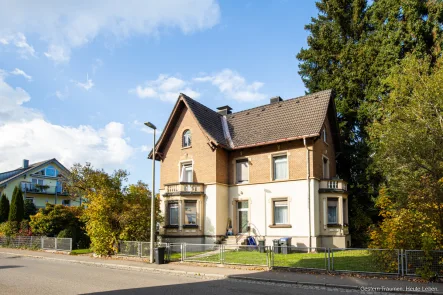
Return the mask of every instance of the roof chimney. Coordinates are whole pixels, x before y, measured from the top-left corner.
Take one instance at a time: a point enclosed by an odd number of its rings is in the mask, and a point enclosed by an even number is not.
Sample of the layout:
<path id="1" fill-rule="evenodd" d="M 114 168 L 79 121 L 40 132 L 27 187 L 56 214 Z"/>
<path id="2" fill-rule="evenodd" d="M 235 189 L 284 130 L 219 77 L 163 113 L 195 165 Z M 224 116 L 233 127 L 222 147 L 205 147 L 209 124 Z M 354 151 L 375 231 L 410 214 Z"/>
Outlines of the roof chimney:
<path id="1" fill-rule="evenodd" d="M 25 169 L 29 167 L 29 160 L 25 159 L 23 159 L 23 168 L 25 168 Z"/>
<path id="2" fill-rule="evenodd" d="M 278 103 L 279 102 L 283 101 L 283 99 L 279 96 L 274 96 L 276 97 L 272 97 L 270 100 L 270 104 Z"/>
<path id="3" fill-rule="evenodd" d="M 219 107 L 217 109 L 218 111 L 217 112 L 222 115 L 225 116 L 232 113 L 232 108 L 230 106 L 226 105 L 225 106 Z"/>

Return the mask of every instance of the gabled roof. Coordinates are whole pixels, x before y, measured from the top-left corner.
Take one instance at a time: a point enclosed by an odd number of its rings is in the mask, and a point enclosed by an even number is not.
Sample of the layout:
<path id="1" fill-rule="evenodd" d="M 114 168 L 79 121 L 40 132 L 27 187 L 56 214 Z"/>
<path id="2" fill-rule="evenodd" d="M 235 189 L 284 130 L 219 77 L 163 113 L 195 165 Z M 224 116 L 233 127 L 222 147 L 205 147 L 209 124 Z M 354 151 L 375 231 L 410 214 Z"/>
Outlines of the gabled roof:
<path id="1" fill-rule="evenodd" d="M 236 149 L 241 148 L 268 144 L 281 141 L 286 141 L 306 137 L 318 136 L 322 128 L 332 96 L 332 90 L 327 90 L 308 95 L 261 106 L 235 113 L 227 115 L 227 118 L 230 134 Z"/>
<path id="2" fill-rule="evenodd" d="M 0 173 L 0 187 L 5 185 L 9 182 L 31 171 L 40 167 L 43 167 L 52 163 L 55 163 L 69 174 L 69 170 L 65 167 L 58 161 L 54 158 L 52 159 L 34 163 L 29 165 L 27 168 L 18 168 L 13 170 Z"/>
<path id="3" fill-rule="evenodd" d="M 286 141 L 319 136 L 327 115 L 329 114 L 329 119 L 333 133 L 334 141 L 339 151 L 338 129 L 334 99 L 334 94 L 332 90 L 327 90 L 262 106 L 226 115 L 226 117 L 183 94 L 179 96 L 164 131 L 155 148 L 160 151 L 166 139 L 172 131 L 172 127 L 177 120 L 179 112 L 182 108 L 187 107 L 198 123 L 200 127 L 212 144 L 229 150 L 269 144 Z M 223 120 L 225 120 L 227 128 L 223 129 Z M 151 151 L 149 158 L 153 157 Z"/>

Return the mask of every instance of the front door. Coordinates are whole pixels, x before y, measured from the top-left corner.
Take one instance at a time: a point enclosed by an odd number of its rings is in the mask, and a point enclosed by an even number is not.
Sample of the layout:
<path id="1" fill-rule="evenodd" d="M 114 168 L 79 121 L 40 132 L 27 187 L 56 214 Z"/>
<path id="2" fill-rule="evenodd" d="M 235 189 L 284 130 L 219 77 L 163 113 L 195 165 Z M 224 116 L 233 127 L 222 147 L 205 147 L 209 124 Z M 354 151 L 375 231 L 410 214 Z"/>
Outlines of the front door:
<path id="1" fill-rule="evenodd" d="M 248 222 L 249 224 L 248 215 L 248 201 L 240 201 L 238 202 L 237 203 L 237 211 L 238 229 L 238 233 L 247 233 L 248 231 Z"/>

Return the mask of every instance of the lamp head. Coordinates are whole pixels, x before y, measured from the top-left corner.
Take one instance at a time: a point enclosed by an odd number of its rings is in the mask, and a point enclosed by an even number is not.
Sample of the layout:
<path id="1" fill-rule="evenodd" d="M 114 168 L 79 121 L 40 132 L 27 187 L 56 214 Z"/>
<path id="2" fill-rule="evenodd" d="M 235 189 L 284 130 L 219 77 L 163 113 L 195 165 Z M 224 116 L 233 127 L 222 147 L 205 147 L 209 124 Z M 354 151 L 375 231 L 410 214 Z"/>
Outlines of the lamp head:
<path id="1" fill-rule="evenodd" d="M 143 124 L 147 126 L 150 128 L 155 129 L 153 130 L 157 129 L 155 125 L 150 122 L 147 122 Z"/>

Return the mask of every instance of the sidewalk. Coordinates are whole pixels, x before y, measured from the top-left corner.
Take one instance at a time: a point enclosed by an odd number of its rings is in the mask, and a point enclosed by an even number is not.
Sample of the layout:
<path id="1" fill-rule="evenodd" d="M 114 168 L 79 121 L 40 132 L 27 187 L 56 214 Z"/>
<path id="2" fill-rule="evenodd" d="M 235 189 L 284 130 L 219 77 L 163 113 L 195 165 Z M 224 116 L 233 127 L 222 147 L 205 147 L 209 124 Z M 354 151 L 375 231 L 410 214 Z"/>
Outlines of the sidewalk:
<path id="1" fill-rule="evenodd" d="M 161 272 L 179 275 L 201 276 L 210 279 L 229 279 L 255 281 L 288 284 L 298 284 L 362 290 L 371 292 L 384 291 L 397 289 L 396 293 L 421 294 L 443 294 L 443 284 L 435 283 L 423 283 L 404 280 L 362 277 L 341 275 L 313 274 L 309 274 L 296 272 L 276 271 L 266 271 L 255 268 L 240 268 L 226 267 L 214 265 L 208 266 L 179 262 L 160 265 L 146 263 L 146 262 L 107 258 L 95 258 L 91 256 L 73 256 L 64 254 L 4 248 L 0 248 L 0 254 L 13 255 L 66 262 L 67 263 L 76 263 L 99 267 L 103 267 L 128 270 L 152 272 Z M 377 290 L 370 288 L 381 288 Z"/>

